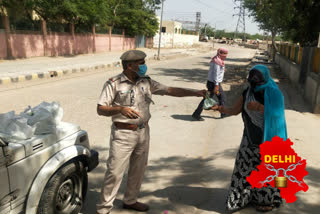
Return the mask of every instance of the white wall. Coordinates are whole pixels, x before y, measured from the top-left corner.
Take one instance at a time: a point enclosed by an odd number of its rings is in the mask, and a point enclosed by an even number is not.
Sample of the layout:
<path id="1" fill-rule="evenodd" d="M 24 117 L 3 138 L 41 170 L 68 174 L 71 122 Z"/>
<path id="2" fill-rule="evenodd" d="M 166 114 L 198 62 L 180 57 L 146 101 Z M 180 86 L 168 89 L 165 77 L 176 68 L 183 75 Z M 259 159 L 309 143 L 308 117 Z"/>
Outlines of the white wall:
<path id="1" fill-rule="evenodd" d="M 162 33 L 161 36 L 161 45 L 159 46 L 166 48 L 185 47 L 189 47 L 199 42 L 199 36 L 197 35 L 192 35 L 178 34 L 166 33 Z M 159 41 L 159 34 L 156 34 L 154 37 L 154 42 L 153 47 L 158 47 Z"/>

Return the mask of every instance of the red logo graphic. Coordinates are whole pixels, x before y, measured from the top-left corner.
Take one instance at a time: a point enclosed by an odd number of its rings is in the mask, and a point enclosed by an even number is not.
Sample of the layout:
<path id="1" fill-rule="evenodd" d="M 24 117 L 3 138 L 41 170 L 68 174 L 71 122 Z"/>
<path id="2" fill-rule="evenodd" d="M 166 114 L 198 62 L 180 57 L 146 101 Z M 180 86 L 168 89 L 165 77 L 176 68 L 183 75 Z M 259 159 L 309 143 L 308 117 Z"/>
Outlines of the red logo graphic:
<path id="1" fill-rule="evenodd" d="M 288 139 L 284 142 L 282 138 L 276 136 L 270 141 L 272 142 L 267 141 L 260 145 L 261 164 L 256 168 L 259 170 L 252 171 L 251 175 L 247 177 L 247 181 L 251 184 L 252 188 L 260 188 L 266 186 L 269 184 L 273 187 L 279 188 L 281 197 L 286 200 L 287 203 L 292 203 L 297 200 L 296 193 L 302 190 L 305 192 L 307 191 L 309 187 L 303 180 L 304 176 L 308 175 L 308 173 L 305 169 L 306 165 L 306 161 L 304 158 L 303 161 L 291 147 L 294 144 Z"/>

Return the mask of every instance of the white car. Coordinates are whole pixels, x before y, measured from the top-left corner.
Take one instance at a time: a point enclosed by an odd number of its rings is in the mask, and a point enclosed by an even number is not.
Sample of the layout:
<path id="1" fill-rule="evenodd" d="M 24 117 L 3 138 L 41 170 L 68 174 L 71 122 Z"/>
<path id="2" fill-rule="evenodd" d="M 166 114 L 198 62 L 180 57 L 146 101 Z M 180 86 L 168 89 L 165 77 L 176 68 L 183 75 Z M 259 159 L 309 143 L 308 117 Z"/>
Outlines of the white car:
<path id="1" fill-rule="evenodd" d="M 0 139 L 0 214 L 13 214 L 17 213 L 36 214 L 58 214 L 63 213 L 67 214 L 78 213 L 81 209 L 86 194 L 88 181 L 87 173 L 93 169 L 98 165 L 98 152 L 90 149 L 88 138 L 86 131 L 81 130 L 79 126 L 68 123 L 62 122 L 57 128 L 56 134 L 36 135 L 30 139 L 16 142 L 6 142 Z"/>

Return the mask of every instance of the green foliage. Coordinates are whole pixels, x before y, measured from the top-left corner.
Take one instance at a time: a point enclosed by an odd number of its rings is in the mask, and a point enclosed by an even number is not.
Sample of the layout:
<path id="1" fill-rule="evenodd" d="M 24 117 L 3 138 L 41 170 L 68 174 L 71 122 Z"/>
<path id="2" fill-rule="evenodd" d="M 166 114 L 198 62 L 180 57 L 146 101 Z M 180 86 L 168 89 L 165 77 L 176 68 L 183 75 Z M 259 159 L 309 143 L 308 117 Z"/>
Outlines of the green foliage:
<path id="1" fill-rule="evenodd" d="M 286 28 L 283 33 L 284 38 L 288 40 L 292 40 L 295 44 L 299 42 L 302 46 L 316 46 L 320 30 L 320 0 L 296 0 L 294 4 L 294 15 L 288 24 Z"/>
<path id="2" fill-rule="evenodd" d="M 93 25 L 97 26 L 101 32 L 105 32 L 110 27 L 120 29 L 125 29 L 127 35 L 137 35 L 141 34 L 151 36 L 155 34 L 158 29 L 158 21 L 156 17 L 155 12 L 162 0 L 0 0 L 0 9 L 5 7 L 10 17 L 27 17 L 31 22 L 34 20 L 33 16 L 34 12 L 44 20 L 51 24 L 52 30 L 54 24 L 59 25 L 71 23 L 75 24 L 77 32 L 85 32 L 91 29 Z M 65 31 L 64 27 L 58 27 L 61 31 Z"/>
<path id="3" fill-rule="evenodd" d="M 236 37 L 235 39 L 242 39 L 243 35 L 242 33 L 235 34 L 235 32 L 227 32 L 224 30 L 216 30 L 209 25 L 207 25 L 205 30 L 205 26 L 200 29 L 200 33 L 204 35 L 205 34 L 210 37 L 213 37 L 218 39 L 225 38 L 233 39 L 235 35 L 236 35 Z M 264 40 L 268 38 L 264 35 L 256 34 L 252 35 L 247 33 L 246 32 L 245 37 L 250 40 L 255 40 L 259 39 L 260 40 Z M 278 41 L 282 38 L 280 36 L 276 36 L 274 40 Z"/>
<path id="4" fill-rule="evenodd" d="M 260 29 L 271 32 L 274 41 L 276 34 L 281 34 L 285 39 L 290 40 L 294 42 L 299 42 L 302 46 L 307 45 L 315 45 L 317 40 L 320 29 L 320 1 L 318 0 L 245 0 L 245 6 L 248 10 L 250 14 L 259 25 Z"/>
<path id="5" fill-rule="evenodd" d="M 211 25 L 206 25 L 206 26 L 201 28 L 200 30 L 200 34 L 202 35 L 206 35 L 210 37 L 214 37 L 215 35 L 215 29 L 210 26 Z"/>
<path id="6" fill-rule="evenodd" d="M 146 35 L 151 36 L 155 35 L 155 34 L 158 29 L 158 21 L 155 15 L 154 11 L 156 7 L 149 2 L 154 2 L 155 6 L 158 1 L 147 1 L 148 3 L 146 5 L 145 1 L 139 0 L 119 0 L 121 1 L 114 0 L 114 2 L 111 0 L 109 7 L 111 10 L 111 18 L 108 23 L 108 25 L 113 27 L 126 29 L 126 35 Z"/>
<path id="7" fill-rule="evenodd" d="M 217 30 L 216 33 L 215 38 L 217 38 L 221 39 L 222 37 L 229 38 L 233 38 L 234 34 L 233 32 L 225 32 L 225 30 Z"/>

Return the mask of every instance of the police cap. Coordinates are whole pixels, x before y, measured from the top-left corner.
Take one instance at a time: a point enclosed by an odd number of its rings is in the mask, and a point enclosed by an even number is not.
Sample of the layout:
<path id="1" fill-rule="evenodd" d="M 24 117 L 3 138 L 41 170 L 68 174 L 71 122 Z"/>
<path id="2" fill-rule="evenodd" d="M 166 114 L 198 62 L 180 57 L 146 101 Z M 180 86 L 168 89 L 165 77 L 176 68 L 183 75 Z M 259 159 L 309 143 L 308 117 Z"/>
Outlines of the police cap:
<path id="1" fill-rule="evenodd" d="M 143 59 L 147 56 L 146 55 L 143 51 L 137 50 L 130 50 L 128 51 L 127 51 L 121 55 L 120 59 L 123 61 L 135 61 Z"/>

